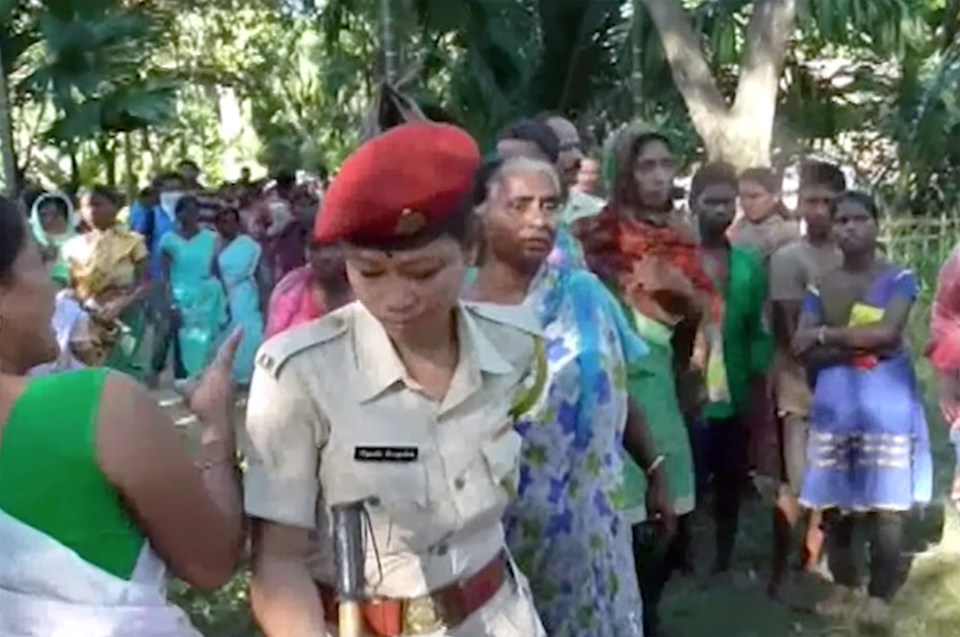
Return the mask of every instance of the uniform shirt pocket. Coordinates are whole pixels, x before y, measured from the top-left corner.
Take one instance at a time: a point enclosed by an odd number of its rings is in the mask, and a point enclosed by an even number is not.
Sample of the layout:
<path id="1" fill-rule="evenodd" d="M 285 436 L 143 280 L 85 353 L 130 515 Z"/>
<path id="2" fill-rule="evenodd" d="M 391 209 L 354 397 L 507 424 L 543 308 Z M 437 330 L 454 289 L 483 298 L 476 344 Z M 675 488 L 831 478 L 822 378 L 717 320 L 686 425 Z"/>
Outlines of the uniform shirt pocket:
<path id="1" fill-rule="evenodd" d="M 510 498 L 516 497 L 519 472 L 519 466 L 522 442 L 522 437 L 511 428 L 505 431 L 500 432 L 491 439 L 482 444 L 481 451 L 492 482 L 506 491 Z"/>
<path id="2" fill-rule="evenodd" d="M 407 463 L 379 464 L 368 469 L 374 476 L 377 491 L 367 503 L 378 547 L 388 553 L 409 552 L 422 553 L 431 545 L 433 535 L 430 531 L 430 505 L 426 467 L 421 461 Z"/>
<path id="3" fill-rule="evenodd" d="M 462 518 L 472 520 L 474 524 L 485 526 L 498 522 L 508 502 L 515 496 L 516 492 L 521 443 L 521 437 L 511 428 L 478 442 L 470 462 L 458 473 L 453 476 L 454 497 L 457 509 Z"/>
<path id="4" fill-rule="evenodd" d="M 328 505 L 360 501 L 365 502 L 377 548 L 381 553 L 422 552 L 429 544 L 429 535 L 424 526 L 429 524 L 429 504 L 426 468 L 420 460 L 409 462 L 367 462 L 349 461 L 349 470 L 344 462 L 322 472 L 324 498 Z"/>

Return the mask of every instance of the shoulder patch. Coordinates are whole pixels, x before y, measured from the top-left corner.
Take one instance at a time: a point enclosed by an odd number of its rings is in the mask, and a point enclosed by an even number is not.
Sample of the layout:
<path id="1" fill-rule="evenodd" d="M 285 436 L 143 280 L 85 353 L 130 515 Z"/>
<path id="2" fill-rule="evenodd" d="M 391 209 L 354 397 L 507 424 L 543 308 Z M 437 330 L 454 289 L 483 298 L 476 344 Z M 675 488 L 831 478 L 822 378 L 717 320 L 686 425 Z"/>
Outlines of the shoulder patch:
<path id="1" fill-rule="evenodd" d="M 517 419 L 532 409 L 536 404 L 547 385 L 548 377 L 548 359 L 543 338 L 535 337 L 534 355 L 531 372 L 527 375 L 518 391 L 514 396 L 509 413 L 512 418 Z"/>
<path id="2" fill-rule="evenodd" d="M 537 336 L 542 335 L 542 329 L 538 319 L 532 308 L 525 303 L 520 305 L 504 305 L 479 302 L 466 301 L 462 303 L 465 310 L 470 312 L 474 317 L 516 328 Z"/>
<path id="3" fill-rule="evenodd" d="M 256 361 L 256 366 L 276 378 L 287 361 L 299 353 L 339 337 L 347 331 L 347 323 L 342 315 L 335 313 L 319 319 L 294 327 L 271 338 L 262 345 L 257 354 Z"/>

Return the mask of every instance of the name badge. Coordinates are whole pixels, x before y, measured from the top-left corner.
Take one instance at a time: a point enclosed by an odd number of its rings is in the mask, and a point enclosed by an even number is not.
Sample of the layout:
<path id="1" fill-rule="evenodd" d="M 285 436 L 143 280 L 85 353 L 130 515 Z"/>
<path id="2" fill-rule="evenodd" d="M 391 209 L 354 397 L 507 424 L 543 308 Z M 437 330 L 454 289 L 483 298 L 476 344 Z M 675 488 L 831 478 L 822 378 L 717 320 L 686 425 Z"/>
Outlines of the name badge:
<path id="1" fill-rule="evenodd" d="M 419 451 L 418 447 L 355 447 L 354 460 L 364 462 L 397 462 L 401 463 L 414 462 L 418 459 Z"/>

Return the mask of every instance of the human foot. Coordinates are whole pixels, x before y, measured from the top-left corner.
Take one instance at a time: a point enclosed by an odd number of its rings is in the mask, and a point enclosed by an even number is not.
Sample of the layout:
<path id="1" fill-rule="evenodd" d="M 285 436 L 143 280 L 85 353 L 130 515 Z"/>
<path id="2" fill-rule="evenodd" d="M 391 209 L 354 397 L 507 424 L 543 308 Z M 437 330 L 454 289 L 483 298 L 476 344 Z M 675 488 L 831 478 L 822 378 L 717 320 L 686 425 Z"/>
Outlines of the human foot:
<path id="1" fill-rule="evenodd" d="M 840 585 L 834 586 L 829 596 L 815 605 L 815 612 L 822 617 L 834 618 L 843 616 L 853 609 L 858 600 L 858 592 L 854 589 Z"/>

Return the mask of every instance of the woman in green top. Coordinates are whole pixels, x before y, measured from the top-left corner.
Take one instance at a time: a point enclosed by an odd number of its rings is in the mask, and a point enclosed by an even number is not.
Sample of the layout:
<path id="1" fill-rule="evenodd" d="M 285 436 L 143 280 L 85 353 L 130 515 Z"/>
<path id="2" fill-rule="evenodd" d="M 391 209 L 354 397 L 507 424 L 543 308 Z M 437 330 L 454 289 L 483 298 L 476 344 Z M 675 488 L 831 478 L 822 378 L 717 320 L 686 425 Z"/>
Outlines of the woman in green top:
<path id="1" fill-rule="evenodd" d="M 51 329 L 55 288 L 16 205 L 0 197 L 0 635 L 16 637 L 48 637 L 52 635 L 182 637 L 197 635 L 180 610 L 167 605 L 163 590 L 165 566 L 191 585 L 208 588 L 220 586 L 231 576 L 243 542 L 241 506 L 231 423 L 231 366 L 239 335 L 231 338 L 188 402 L 203 425 L 199 470 L 193 466 L 174 427 L 149 394 L 125 376 L 94 368 L 29 378 L 27 371 L 58 356 L 58 346 Z"/>

